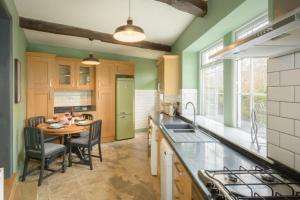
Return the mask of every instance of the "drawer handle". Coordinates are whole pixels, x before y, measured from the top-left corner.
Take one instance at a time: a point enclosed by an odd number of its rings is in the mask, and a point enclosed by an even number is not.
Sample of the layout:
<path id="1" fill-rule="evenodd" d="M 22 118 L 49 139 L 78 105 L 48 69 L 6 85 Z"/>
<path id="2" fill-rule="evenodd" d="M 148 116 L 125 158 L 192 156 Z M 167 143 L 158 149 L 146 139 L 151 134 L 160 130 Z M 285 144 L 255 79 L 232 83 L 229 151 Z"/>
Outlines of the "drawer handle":
<path id="1" fill-rule="evenodd" d="M 180 185 L 180 181 L 179 180 L 175 180 L 175 182 L 174 182 L 176 187 L 178 191 L 181 195 L 184 195 L 184 191 L 182 189 Z"/>
<path id="2" fill-rule="evenodd" d="M 180 176 L 184 175 L 183 174 L 183 171 L 181 170 L 179 166 L 181 164 L 179 162 L 175 162 L 174 165 Z"/>

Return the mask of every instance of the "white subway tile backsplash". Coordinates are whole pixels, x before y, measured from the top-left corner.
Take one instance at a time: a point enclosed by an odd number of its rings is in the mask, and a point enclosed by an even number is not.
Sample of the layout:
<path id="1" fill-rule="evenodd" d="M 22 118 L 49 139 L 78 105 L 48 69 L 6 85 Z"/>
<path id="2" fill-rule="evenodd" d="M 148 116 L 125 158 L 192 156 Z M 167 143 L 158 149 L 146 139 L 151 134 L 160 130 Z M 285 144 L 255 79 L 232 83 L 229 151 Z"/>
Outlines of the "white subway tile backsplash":
<path id="1" fill-rule="evenodd" d="M 295 136 L 300 137 L 300 121 L 296 120 L 295 121 Z"/>
<path id="2" fill-rule="evenodd" d="M 300 68 L 300 52 L 299 52 L 295 54 L 295 66 L 296 68 Z"/>
<path id="3" fill-rule="evenodd" d="M 273 58 L 268 60 L 268 72 L 272 72 L 286 70 L 292 69 L 294 68 L 295 58 L 294 54 L 290 54 L 290 55 L 283 56 L 275 58 Z"/>
<path id="4" fill-rule="evenodd" d="M 291 152 L 274 145 L 268 143 L 268 157 L 272 158 L 292 168 L 294 168 L 294 153 Z"/>
<path id="5" fill-rule="evenodd" d="M 148 125 L 148 115 L 149 113 L 153 113 L 158 110 L 159 106 L 158 101 L 159 103 L 158 96 L 158 92 L 155 90 L 135 90 L 135 129 L 142 129 L 147 127 Z"/>
<path id="6" fill-rule="evenodd" d="M 282 147 L 293 152 L 300 154 L 300 138 L 286 134 L 282 133 L 280 135 L 280 147 Z"/>
<path id="7" fill-rule="evenodd" d="M 268 128 L 274 130 L 286 133 L 293 135 L 294 133 L 294 120 L 280 117 L 276 117 L 276 116 L 269 115 L 268 118 Z"/>
<path id="8" fill-rule="evenodd" d="M 295 102 L 300 102 L 300 86 L 296 86 L 295 89 Z"/>
<path id="9" fill-rule="evenodd" d="M 267 141 L 272 144 L 279 146 L 279 139 L 280 133 L 277 131 L 272 130 L 268 129 L 267 132 Z"/>
<path id="10" fill-rule="evenodd" d="M 294 100 L 294 87 L 290 86 L 288 87 L 268 87 L 268 100 L 277 101 L 284 101 L 293 102 Z"/>
<path id="11" fill-rule="evenodd" d="M 92 92 L 90 91 L 71 91 L 69 92 L 55 92 L 54 95 L 54 107 L 75 106 L 79 106 L 92 105 Z"/>
<path id="12" fill-rule="evenodd" d="M 289 85 L 300 85 L 300 69 L 295 69 L 297 70 L 292 70 L 284 71 L 280 72 L 280 85 L 284 86 Z"/>
<path id="13" fill-rule="evenodd" d="M 274 72 L 272 73 L 268 73 L 267 78 L 267 82 L 268 86 L 279 86 L 280 80 L 280 73 L 278 72 Z"/>
<path id="14" fill-rule="evenodd" d="M 300 155 L 296 154 L 295 155 L 295 168 L 299 173 L 300 169 Z"/>
<path id="15" fill-rule="evenodd" d="M 267 113 L 271 115 L 275 115 L 279 116 L 279 106 L 280 108 L 279 104 L 280 106 L 279 102 L 273 101 L 268 101 L 267 104 Z"/>
<path id="16" fill-rule="evenodd" d="M 281 102 L 280 105 L 280 116 L 290 118 L 296 119 L 300 119 L 300 103 L 293 103 Z"/>

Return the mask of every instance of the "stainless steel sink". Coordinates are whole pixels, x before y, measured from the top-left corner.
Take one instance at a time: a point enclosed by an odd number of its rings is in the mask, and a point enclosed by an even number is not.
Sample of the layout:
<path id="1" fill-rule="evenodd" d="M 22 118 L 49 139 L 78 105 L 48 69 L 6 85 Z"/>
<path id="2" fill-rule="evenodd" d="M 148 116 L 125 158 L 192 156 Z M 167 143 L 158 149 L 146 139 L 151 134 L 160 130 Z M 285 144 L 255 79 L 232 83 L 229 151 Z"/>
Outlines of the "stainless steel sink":
<path id="1" fill-rule="evenodd" d="M 194 129 L 194 128 L 191 124 L 187 124 L 187 123 L 185 124 L 166 124 L 164 125 L 166 129 L 173 129 L 171 130 L 179 129 L 183 130 L 184 129 Z"/>
<path id="2" fill-rule="evenodd" d="M 179 123 L 177 124 L 164 124 L 164 127 L 168 130 L 168 134 L 171 139 L 176 143 L 182 143 L 201 142 L 214 142 L 215 140 L 203 132 L 202 132 L 199 130 L 194 128 L 191 124 L 184 123 Z"/>

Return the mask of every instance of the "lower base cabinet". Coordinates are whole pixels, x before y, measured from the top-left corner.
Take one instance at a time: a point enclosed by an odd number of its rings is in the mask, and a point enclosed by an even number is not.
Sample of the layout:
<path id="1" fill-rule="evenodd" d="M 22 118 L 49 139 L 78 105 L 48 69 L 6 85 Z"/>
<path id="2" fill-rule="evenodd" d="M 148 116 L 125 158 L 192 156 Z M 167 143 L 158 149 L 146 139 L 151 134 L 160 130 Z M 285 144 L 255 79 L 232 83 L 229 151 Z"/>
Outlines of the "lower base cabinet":
<path id="1" fill-rule="evenodd" d="M 182 163 L 176 155 L 174 153 L 173 158 L 173 199 L 176 200 L 191 200 L 192 198 L 192 182 L 191 178 L 185 168 Z"/>

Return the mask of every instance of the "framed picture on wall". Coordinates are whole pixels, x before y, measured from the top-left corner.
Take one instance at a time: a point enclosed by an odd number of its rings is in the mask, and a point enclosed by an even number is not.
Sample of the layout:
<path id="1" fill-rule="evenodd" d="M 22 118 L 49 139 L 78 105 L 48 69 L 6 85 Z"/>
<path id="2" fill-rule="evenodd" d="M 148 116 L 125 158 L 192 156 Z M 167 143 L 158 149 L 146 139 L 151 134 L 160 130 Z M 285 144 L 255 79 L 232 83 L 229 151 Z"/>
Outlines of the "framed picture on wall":
<path id="1" fill-rule="evenodd" d="M 16 104 L 20 102 L 21 102 L 21 62 L 17 59 L 15 59 L 14 62 L 15 73 L 15 77 L 13 78 L 15 78 L 14 83 L 15 83 L 14 88 L 15 102 Z"/>

